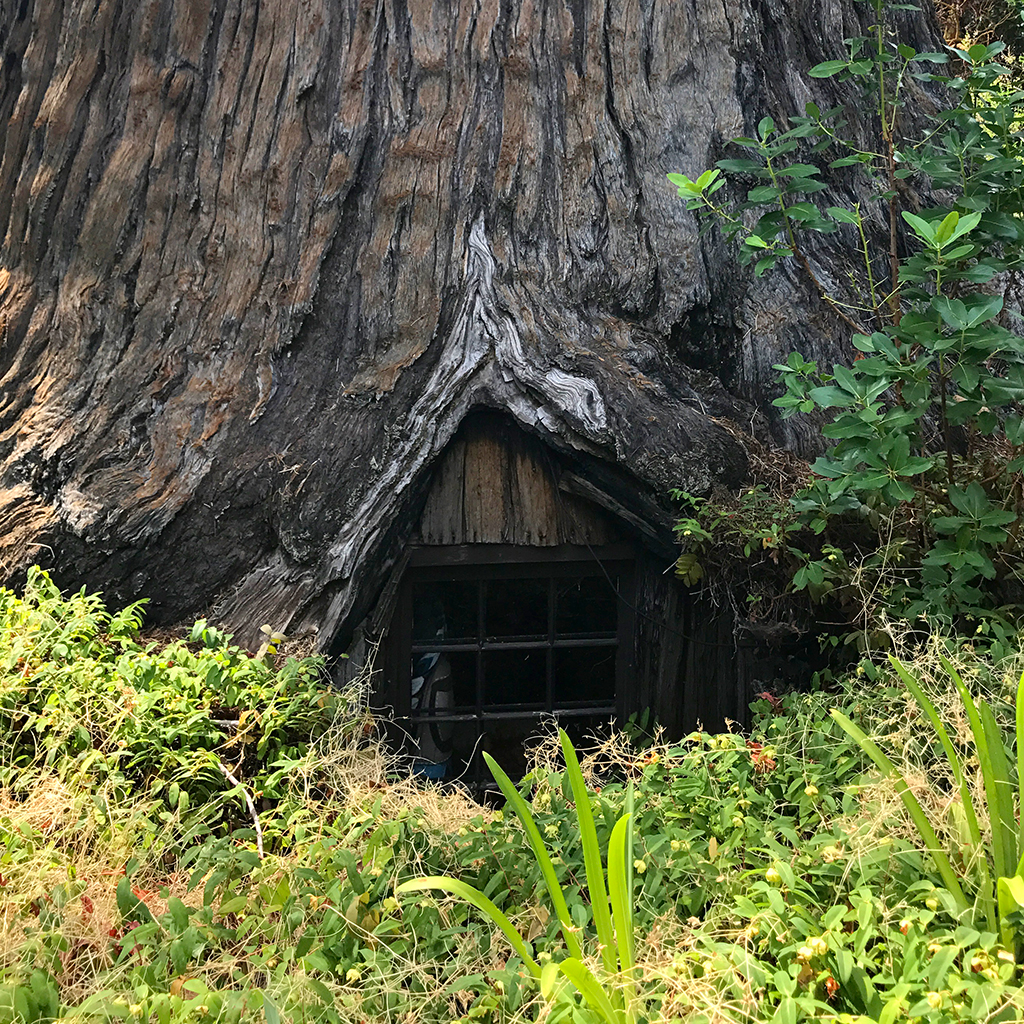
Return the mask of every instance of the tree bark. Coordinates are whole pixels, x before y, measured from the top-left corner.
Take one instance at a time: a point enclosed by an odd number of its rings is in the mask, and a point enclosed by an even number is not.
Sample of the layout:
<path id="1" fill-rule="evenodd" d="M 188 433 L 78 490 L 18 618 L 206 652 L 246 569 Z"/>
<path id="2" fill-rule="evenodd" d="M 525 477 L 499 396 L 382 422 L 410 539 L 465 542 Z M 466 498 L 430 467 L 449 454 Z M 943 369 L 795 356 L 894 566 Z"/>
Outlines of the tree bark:
<path id="1" fill-rule="evenodd" d="M 150 596 L 157 620 L 174 620 L 215 606 L 215 616 L 246 638 L 264 622 L 341 637 L 369 611 L 426 498 L 430 469 L 472 406 L 502 409 L 568 458 L 605 469 L 604 493 L 621 507 L 655 505 L 672 486 L 696 493 L 744 479 L 745 451 L 720 417 L 799 446 L 814 443 L 772 419 L 772 366 L 794 348 L 826 361 L 849 356 L 848 334 L 793 267 L 755 281 L 715 231 L 705 235 L 663 176 L 674 170 L 697 176 L 767 112 L 780 120 L 812 98 L 806 69 L 843 51 L 842 38 L 860 33 L 867 7 L 842 0 L 276 0 L 273 4 L 235 0 L 16 0 L 0 8 L 3 87 L 0 97 L 0 556 L 8 580 L 35 561 L 54 566 L 60 583 L 102 588 L 113 601 Z M 934 49 L 938 34 L 929 14 L 906 22 L 906 41 Z M 825 246 L 809 254 L 823 279 L 838 273 Z"/>

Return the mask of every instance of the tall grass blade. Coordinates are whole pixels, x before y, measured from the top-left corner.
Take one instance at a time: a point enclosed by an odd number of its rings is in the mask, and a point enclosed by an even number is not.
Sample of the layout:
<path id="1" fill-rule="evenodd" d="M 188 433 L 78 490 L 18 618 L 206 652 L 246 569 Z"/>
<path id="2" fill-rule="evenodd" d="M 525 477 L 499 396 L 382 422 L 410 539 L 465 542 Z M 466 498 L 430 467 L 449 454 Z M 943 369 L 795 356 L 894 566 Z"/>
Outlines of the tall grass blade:
<path id="1" fill-rule="evenodd" d="M 632 822 L 632 815 L 627 813 L 614 826 L 608 849 L 608 882 L 620 964 L 625 989 L 624 1001 L 628 1019 L 631 1023 L 635 1019 L 634 1004 L 635 993 L 632 894 L 626 866 L 628 857 L 631 864 L 631 855 L 629 834 Z"/>
<path id="2" fill-rule="evenodd" d="M 900 677 L 912 694 L 937 734 L 951 768 L 961 796 L 961 800 L 971 841 L 976 846 L 981 844 L 981 832 L 969 785 L 958 754 L 936 709 L 924 692 L 916 678 L 908 671 L 896 657 L 890 655 L 889 659 Z"/>
<path id="3" fill-rule="evenodd" d="M 618 969 L 608 893 L 605 882 L 604 871 L 590 798 L 575 751 L 567 734 L 560 728 L 559 735 L 577 813 L 578 823 L 584 854 L 584 862 L 591 905 L 603 964 L 609 975 L 615 975 Z"/>
<path id="4" fill-rule="evenodd" d="M 513 807 L 525 830 L 556 913 L 566 945 L 571 955 L 582 960 L 582 948 L 576 933 L 576 929 L 569 913 L 565 898 L 546 847 L 527 804 L 506 774 L 488 753 L 484 752 L 483 757 L 507 801 Z"/>
<path id="5" fill-rule="evenodd" d="M 534 977 L 539 980 L 541 975 L 541 970 L 521 936 L 508 919 L 489 898 L 477 889 L 460 880 L 441 876 L 426 876 L 401 883 L 395 890 L 396 894 L 403 894 L 416 891 L 435 890 L 445 891 L 469 903 L 487 915 L 508 939 L 512 947 Z"/>
<path id="6" fill-rule="evenodd" d="M 1009 766 L 1000 729 L 988 704 L 979 701 L 979 708 L 991 769 L 996 800 L 995 807 L 990 802 L 989 811 L 994 847 L 1001 844 L 1006 871 L 996 873 L 1007 876 L 1015 874 L 1018 825 L 1014 817 L 1013 786 L 1009 773 Z"/>
<path id="7" fill-rule="evenodd" d="M 934 706 L 921 687 L 917 680 L 894 656 L 890 655 L 889 660 L 916 700 L 935 730 L 946 755 L 960 792 L 960 801 L 974 858 L 974 865 L 980 877 L 976 893 L 989 929 L 995 932 L 997 925 L 997 913 L 996 900 L 986 852 L 982 845 L 981 831 L 969 782 L 963 770 L 963 766 L 950 737 Z M 955 671 L 947 660 L 939 656 L 948 673 Z"/>
<path id="8" fill-rule="evenodd" d="M 1001 930 L 1001 942 L 1007 950 L 1015 951 L 1016 936 L 1008 923 L 1010 916 L 1024 908 L 1024 878 L 1018 874 L 1012 877 L 998 879 L 997 888 Z"/>
<path id="9" fill-rule="evenodd" d="M 960 912 L 965 912 L 970 907 L 955 871 L 923 809 L 906 782 L 892 762 L 862 730 L 838 710 L 832 708 L 831 715 L 837 722 L 862 748 L 886 776 L 892 780 L 928 851 L 932 855 L 946 888 L 952 895 Z"/>
<path id="10" fill-rule="evenodd" d="M 1017 845 L 1017 854 L 1018 866 L 1016 874 L 1021 874 L 1021 866 L 1024 861 L 1024 673 L 1022 673 L 1017 689 L 1015 711 L 1015 718 L 1017 774 L 1017 800 L 1018 814 L 1020 818 Z"/>
<path id="11" fill-rule="evenodd" d="M 1012 866 L 1007 860 L 1005 844 L 997 834 L 1000 825 L 998 808 L 999 794 L 996 784 L 990 753 L 989 745 L 977 706 L 956 669 L 943 658 L 943 664 L 953 681 L 961 698 L 971 729 L 979 759 L 993 839 L 992 850 L 996 877 L 1012 874 Z M 1001 739 L 998 744 L 1001 750 Z"/>
<path id="12" fill-rule="evenodd" d="M 625 1024 L 626 1020 L 624 1012 L 614 1006 L 602 986 L 587 967 L 577 958 L 568 958 L 559 963 L 559 968 L 582 995 L 585 1001 L 609 1024 Z"/>

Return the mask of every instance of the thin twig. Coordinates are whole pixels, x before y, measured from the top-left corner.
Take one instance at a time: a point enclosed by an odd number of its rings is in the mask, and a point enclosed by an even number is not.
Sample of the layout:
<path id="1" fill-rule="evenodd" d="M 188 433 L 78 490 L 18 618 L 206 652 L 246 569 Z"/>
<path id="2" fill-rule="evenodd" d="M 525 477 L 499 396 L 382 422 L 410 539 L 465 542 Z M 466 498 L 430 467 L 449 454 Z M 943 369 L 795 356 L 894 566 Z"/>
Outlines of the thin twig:
<path id="1" fill-rule="evenodd" d="M 264 851 L 262 831 L 257 812 L 253 801 L 246 787 L 230 772 L 218 761 L 218 766 L 227 779 L 242 792 L 252 817 L 256 833 L 258 856 L 262 860 L 264 856 Z"/>

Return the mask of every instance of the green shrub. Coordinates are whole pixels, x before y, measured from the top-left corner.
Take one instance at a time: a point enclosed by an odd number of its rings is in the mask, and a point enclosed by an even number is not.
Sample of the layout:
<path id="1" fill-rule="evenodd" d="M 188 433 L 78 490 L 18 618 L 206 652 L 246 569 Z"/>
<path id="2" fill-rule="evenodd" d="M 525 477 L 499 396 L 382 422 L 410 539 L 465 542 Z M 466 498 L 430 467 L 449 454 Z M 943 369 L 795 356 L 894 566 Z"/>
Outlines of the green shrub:
<path id="1" fill-rule="evenodd" d="M 804 274 L 851 333 L 853 363 L 825 370 L 798 351 L 776 367 L 785 392 L 775 402 L 784 415 L 822 413 L 830 449 L 811 466 L 816 478 L 791 498 L 807 541 L 793 551 L 793 585 L 816 597 L 845 586 L 900 617 L 936 617 L 962 625 L 966 617 L 1015 616 L 1021 605 L 1020 586 L 1008 586 L 1019 560 L 1020 482 L 1024 459 L 1024 339 L 1009 329 L 1002 298 L 989 283 L 1024 260 L 1024 151 L 1017 117 L 1024 94 L 1009 84 L 1009 69 L 998 62 L 1003 44 L 975 45 L 945 53 L 919 53 L 896 37 L 888 0 L 864 0 L 874 19 L 867 34 L 847 39 L 848 53 L 810 69 L 812 79 L 837 78 L 862 99 L 873 136 L 859 139 L 846 105 L 824 110 L 812 102 L 782 125 L 765 116 L 752 136 L 732 140 L 745 155 L 722 160 L 695 179 L 669 174 L 690 209 L 711 218 L 741 240 L 742 257 L 760 276 L 784 260 Z M 826 288 L 802 245 L 807 232 L 834 234 L 842 243 L 835 260 L 854 265 L 846 290 Z M 848 206 L 823 206 L 823 165 L 857 175 L 859 200 Z M 908 98 L 914 82 L 934 83 L 951 102 L 930 116 Z M 736 207 L 721 199 L 728 175 L 752 184 Z M 837 517 L 853 523 L 872 543 L 843 543 L 835 532 Z M 904 195 L 921 195 L 940 208 L 910 209 Z M 685 555 L 708 539 L 693 531 Z"/>
<path id="2" fill-rule="evenodd" d="M 169 643 L 139 640 L 142 602 L 115 614 L 107 612 L 97 595 L 63 597 L 44 571 L 32 569 L 22 598 L 0 588 L 0 786 L 18 789 L 44 771 L 66 781 L 81 780 L 94 787 L 162 799 L 171 811 L 186 811 L 234 788 L 225 775 L 225 768 L 267 799 L 284 794 L 286 773 L 347 702 L 321 679 L 322 660 L 289 658 L 279 667 L 230 643 L 230 638 L 199 621 L 187 638 Z"/>

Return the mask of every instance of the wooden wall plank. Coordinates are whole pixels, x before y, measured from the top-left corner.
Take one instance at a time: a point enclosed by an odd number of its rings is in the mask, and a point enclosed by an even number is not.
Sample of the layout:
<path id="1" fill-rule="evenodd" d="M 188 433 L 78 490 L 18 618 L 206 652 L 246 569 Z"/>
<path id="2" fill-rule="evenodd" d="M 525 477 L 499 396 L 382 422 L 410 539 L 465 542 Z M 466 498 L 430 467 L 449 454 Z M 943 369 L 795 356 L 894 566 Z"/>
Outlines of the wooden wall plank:
<path id="1" fill-rule="evenodd" d="M 463 527 L 463 543 L 508 543 L 509 519 L 504 500 L 504 479 L 507 472 L 508 461 L 505 447 L 498 438 L 483 435 L 467 439 L 464 480 Z"/>
<path id="2" fill-rule="evenodd" d="M 462 543 L 463 529 L 464 478 L 466 450 L 466 439 L 456 436 L 448 447 L 435 472 L 434 482 L 429 493 L 420 524 L 420 542 L 432 545 L 446 545 Z"/>
<path id="3" fill-rule="evenodd" d="M 567 544 L 599 546 L 622 541 L 624 535 L 605 511 L 587 499 L 559 489 L 557 457 L 545 450 L 541 442 L 498 414 L 476 414 L 468 418 L 436 466 L 415 543 L 431 545 L 498 543 L 544 547 Z"/>

